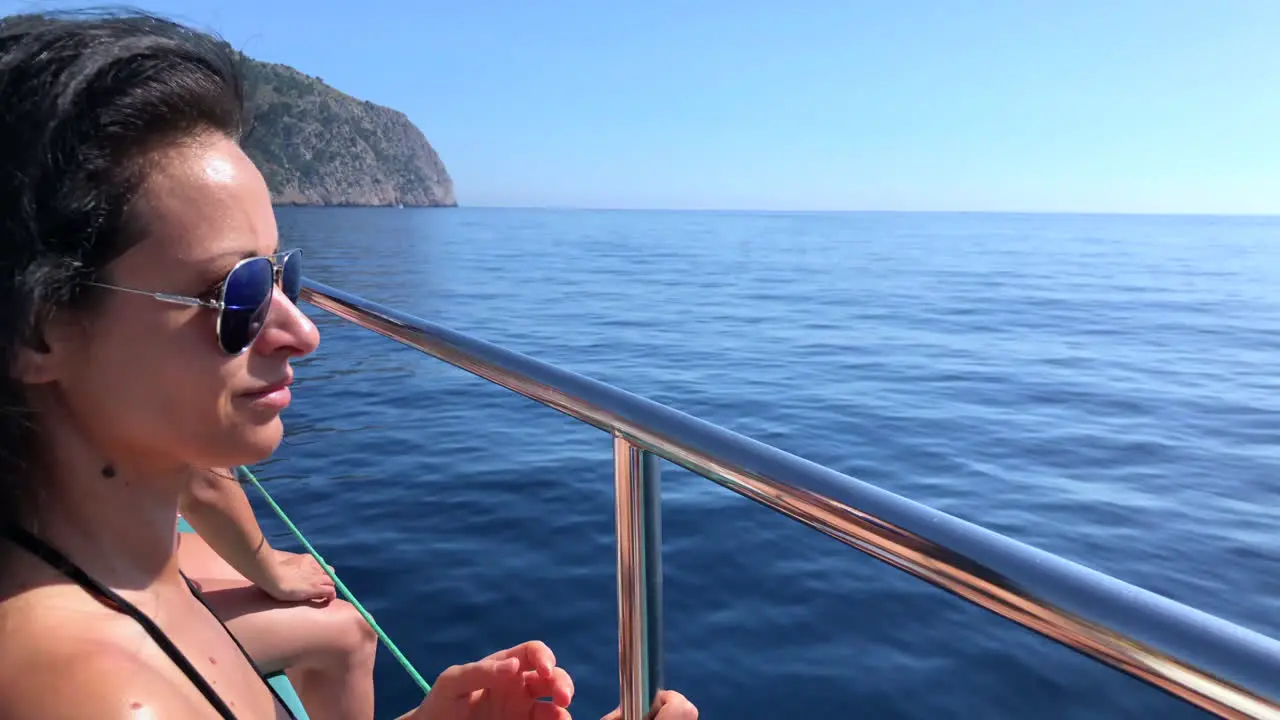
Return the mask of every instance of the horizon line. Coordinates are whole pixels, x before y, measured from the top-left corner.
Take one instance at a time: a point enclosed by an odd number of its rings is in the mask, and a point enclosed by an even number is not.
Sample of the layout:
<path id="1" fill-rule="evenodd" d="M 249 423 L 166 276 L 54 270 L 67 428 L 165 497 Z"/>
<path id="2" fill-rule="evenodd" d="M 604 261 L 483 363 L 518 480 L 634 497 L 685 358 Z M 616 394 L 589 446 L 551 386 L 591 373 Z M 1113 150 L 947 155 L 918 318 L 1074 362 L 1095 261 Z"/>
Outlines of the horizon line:
<path id="1" fill-rule="evenodd" d="M 1156 217 L 1167 216 L 1190 217 L 1280 218 L 1280 210 L 1269 212 L 1174 211 L 1122 210 L 1070 210 L 926 209 L 794 209 L 730 207 L 685 208 L 677 207 L 632 207 L 588 206 L 549 204 L 544 205 L 466 204 L 460 202 L 455 206 L 460 209 L 559 210 L 614 212 L 698 212 L 721 213 L 794 214 L 976 214 L 999 215 L 1074 215 L 1097 216 L 1137 216 Z"/>

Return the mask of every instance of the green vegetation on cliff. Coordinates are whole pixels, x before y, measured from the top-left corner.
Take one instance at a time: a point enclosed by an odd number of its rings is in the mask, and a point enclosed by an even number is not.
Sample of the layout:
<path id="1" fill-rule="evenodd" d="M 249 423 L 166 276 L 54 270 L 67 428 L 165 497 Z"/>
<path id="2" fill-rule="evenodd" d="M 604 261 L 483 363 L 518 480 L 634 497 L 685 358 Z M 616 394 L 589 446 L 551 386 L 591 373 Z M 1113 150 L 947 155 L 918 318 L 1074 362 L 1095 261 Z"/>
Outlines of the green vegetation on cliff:
<path id="1" fill-rule="evenodd" d="M 352 97 L 288 66 L 259 62 L 243 56 L 250 123 L 243 143 L 246 151 L 264 173 L 276 204 L 313 205 L 456 206 L 453 183 L 440 158 L 419 129 L 401 112 Z"/>

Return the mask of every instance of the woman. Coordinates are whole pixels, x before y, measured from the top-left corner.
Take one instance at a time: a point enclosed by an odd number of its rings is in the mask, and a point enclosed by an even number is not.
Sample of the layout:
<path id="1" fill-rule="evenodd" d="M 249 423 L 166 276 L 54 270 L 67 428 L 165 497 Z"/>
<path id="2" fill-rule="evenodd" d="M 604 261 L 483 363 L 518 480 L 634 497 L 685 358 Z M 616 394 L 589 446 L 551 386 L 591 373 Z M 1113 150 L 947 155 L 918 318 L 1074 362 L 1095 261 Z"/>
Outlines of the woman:
<path id="1" fill-rule="evenodd" d="M 24 16 L 0 20 L 0 342 L 7 368 L 0 391 L 0 615 L 0 716 L 21 718 L 279 718 L 288 716 L 245 651 L 179 570 L 173 523 L 193 468 L 231 467 L 263 460 L 282 439 L 281 412 L 290 402 L 291 361 L 318 348 L 318 331 L 295 306 L 301 270 L 298 253 L 280 253 L 270 196 L 261 175 L 237 145 L 244 119 L 241 81 L 225 48 L 207 36 L 149 16 Z M 574 685 L 545 644 L 529 642 L 445 671 L 423 703 L 402 718 L 567 718 Z M 692 706 L 675 693 L 662 696 L 661 720 L 694 717 Z"/>

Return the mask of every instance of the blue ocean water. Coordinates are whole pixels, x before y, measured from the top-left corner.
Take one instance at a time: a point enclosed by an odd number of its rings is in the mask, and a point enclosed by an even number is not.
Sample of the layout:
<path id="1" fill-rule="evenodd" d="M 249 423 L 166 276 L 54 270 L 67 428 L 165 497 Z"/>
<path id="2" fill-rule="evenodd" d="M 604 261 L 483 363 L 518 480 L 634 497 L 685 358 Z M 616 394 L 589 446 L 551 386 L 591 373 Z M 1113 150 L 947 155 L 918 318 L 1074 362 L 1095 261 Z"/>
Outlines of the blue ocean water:
<path id="1" fill-rule="evenodd" d="M 1280 218 L 930 214 L 782 214 L 464 209 L 352 209 L 280 209 L 282 244 L 305 247 L 311 277 L 631 390 L 1269 635 L 1280 631 Z M 323 335 L 319 353 L 300 363 L 285 447 L 261 469 L 273 493 L 425 676 L 525 639 L 545 639 L 578 682 L 574 717 L 597 718 L 617 703 L 616 620 L 609 436 L 312 308 Z M 708 718 L 1055 718 L 1198 717 L 1184 705 L 668 464 L 664 477 L 667 684 L 690 695 Z M 415 704 L 419 693 L 385 653 L 377 672 L 379 717 L 392 717 Z M 291 547 L 287 532 L 263 515 L 274 544 Z"/>

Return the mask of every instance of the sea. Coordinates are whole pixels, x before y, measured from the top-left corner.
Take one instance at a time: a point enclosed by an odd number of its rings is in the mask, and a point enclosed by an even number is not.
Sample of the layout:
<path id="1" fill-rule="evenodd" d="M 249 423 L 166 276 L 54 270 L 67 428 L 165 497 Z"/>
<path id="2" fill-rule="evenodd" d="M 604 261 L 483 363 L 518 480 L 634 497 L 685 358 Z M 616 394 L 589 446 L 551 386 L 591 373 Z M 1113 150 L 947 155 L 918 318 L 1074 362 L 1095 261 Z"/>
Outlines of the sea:
<path id="1" fill-rule="evenodd" d="M 1250 217 L 928 213 L 784 213 L 519 209 L 280 208 L 281 246 L 303 248 L 309 277 L 652 399 L 1273 637 L 1280 629 L 1280 218 Z M 531 638 L 546 641 L 576 681 L 575 718 L 599 718 L 618 704 L 617 631 L 610 436 L 431 358 L 309 307 L 323 337 L 317 353 L 300 361 L 284 446 L 257 470 L 279 502 L 424 677 Z M 1195 718 L 1197 710 L 672 465 L 663 466 L 665 682 L 697 703 L 703 718 Z M 422 694 L 389 653 L 381 652 L 376 672 L 378 717 L 394 717 L 418 704 Z M 260 520 L 277 547 L 299 547 L 260 502 Z"/>

